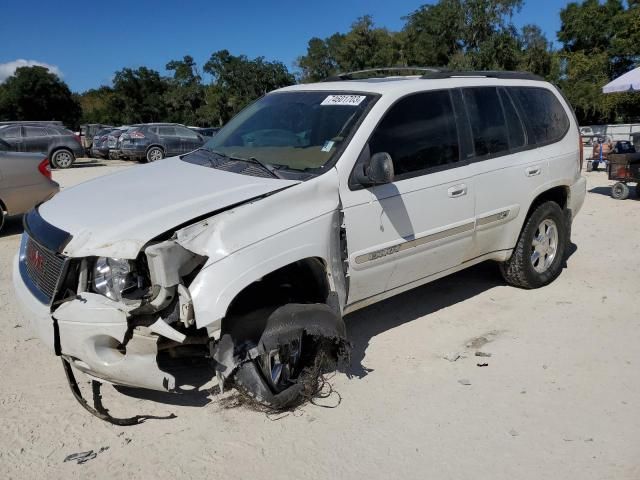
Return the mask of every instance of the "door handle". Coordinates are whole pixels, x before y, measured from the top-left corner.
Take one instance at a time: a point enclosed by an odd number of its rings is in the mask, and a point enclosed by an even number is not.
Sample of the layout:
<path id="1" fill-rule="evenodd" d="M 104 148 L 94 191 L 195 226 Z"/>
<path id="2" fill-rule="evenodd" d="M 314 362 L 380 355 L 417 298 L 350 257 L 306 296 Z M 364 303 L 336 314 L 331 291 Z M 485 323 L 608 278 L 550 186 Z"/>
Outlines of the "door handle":
<path id="1" fill-rule="evenodd" d="M 532 166 L 527 168 L 526 168 L 525 172 L 526 176 L 530 177 L 539 175 L 541 172 L 541 167 L 539 166 Z"/>
<path id="2" fill-rule="evenodd" d="M 454 198 L 466 195 L 467 191 L 467 186 L 464 184 L 461 184 L 450 187 L 447 191 L 449 197 Z"/>

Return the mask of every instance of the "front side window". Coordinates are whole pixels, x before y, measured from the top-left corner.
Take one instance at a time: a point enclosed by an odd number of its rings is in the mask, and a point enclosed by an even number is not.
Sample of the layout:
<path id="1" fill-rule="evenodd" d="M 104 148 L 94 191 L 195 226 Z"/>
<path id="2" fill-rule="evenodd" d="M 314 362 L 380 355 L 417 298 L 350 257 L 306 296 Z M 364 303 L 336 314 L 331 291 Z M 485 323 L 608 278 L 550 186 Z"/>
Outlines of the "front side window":
<path id="1" fill-rule="evenodd" d="M 460 160 L 456 123 L 449 91 L 433 91 L 411 95 L 402 99 L 391 107 L 375 130 L 369 144 L 371 154 L 383 152 L 390 154 L 394 165 L 394 172 L 397 179 L 410 176 L 412 173 L 456 163 Z"/>
<path id="2" fill-rule="evenodd" d="M 348 139 L 371 102 L 375 97 L 369 94 L 325 91 L 307 91 L 305 92 L 278 92 L 266 95 L 242 111 L 205 144 L 204 148 L 227 156 L 245 159 L 255 159 L 264 164 L 278 168 L 313 171 L 322 168 L 331 161 Z"/>
<path id="3" fill-rule="evenodd" d="M 529 144 L 544 144 L 560 140 L 566 133 L 569 127 L 569 119 L 564 109 L 556 97 L 551 91 L 542 88 L 520 87 L 508 87 L 509 94 L 518 102 L 523 113 L 528 122 L 532 138 L 529 139 Z"/>
<path id="4" fill-rule="evenodd" d="M 462 90 L 472 132 L 476 156 L 480 157 L 487 156 L 494 156 L 508 151 L 509 147 L 507 127 L 496 87 L 480 87 L 478 88 L 466 88 Z"/>
<path id="5" fill-rule="evenodd" d="M 195 139 L 199 138 L 198 137 L 197 133 L 187 128 L 181 127 L 176 127 L 177 132 L 180 137 Z"/>
<path id="6" fill-rule="evenodd" d="M 158 134 L 161 136 L 165 137 L 172 136 L 176 136 L 175 127 L 161 126 L 159 127 L 158 128 Z"/>

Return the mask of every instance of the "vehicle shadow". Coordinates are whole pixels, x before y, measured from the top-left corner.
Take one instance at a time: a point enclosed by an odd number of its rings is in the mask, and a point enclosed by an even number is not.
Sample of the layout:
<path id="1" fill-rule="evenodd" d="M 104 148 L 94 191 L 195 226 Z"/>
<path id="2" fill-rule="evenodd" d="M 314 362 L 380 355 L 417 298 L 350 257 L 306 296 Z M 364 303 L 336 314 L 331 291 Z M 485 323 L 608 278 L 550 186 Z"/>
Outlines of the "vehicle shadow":
<path id="1" fill-rule="evenodd" d="M 594 187 L 587 191 L 590 193 L 593 193 L 611 197 L 611 186 L 597 186 L 599 187 Z M 629 190 L 630 190 L 629 198 L 634 198 L 638 199 L 637 191 L 635 187 L 630 186 Z"/>
<path id="2" fill-rule="evenodd" d="M 420 287 L 416 288 L 355 312 L 345 317 L 348 337 L 352 345 L 350 365 L 344 371 L 349 377 L 363 378 L 374 370 L 364 367 L 363 361 L 371 339 L 380 334 L 427 315 L 435 313 L 442 309 L 466 300 L 497 286 L 505 285 L 499 272 L 497 263 L 485 262 Z"/>
<path id="3" fill-rule="evenodd" d="M 92 161 L 90 162 L 77 162 L 73 164 L 70 168 L 73 169 L 81 168 L 100 167 L 106 166 L 106 164 L 101 162 L 96 161 Z M 62 170 L 60 169 L 56 169 L 56 171 Z"/>
<path id="4" fill-rule="evenodd" d="M 3 226 L 0 232 L 0 238 L 21 234 L 23 231 L 23 221 L 22 223 L 23 216 L 21 215 L 6 218 Z"/>
<path id="5" fill-rule="evenodd" d="M 362 364 L 372 338 L 380 334 L 427 315 L 434 314 L 440 310 L 471 298 L 495 287 L 505 285 L 496 262 L 487 261 L 414 289 L 345 316 L 348 337 L 352 345 L 350 364 L 341 370 L 351 377 L 362 378 L 373 371 Z M 571 243 L 567 249 L 563 269 L 567 267 L 567 262 L 578 249 L 576 244 Z"/>

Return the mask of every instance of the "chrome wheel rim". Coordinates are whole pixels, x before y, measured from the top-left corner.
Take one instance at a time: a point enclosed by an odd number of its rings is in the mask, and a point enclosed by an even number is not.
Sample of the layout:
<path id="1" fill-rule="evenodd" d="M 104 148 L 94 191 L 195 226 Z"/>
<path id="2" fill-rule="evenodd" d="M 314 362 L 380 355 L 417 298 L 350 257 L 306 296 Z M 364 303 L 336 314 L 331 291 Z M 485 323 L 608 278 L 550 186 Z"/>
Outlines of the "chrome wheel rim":
<path id="1" fill-rule="evenodd" d="M 55 162 L 58 167 L 62 168 L 66 168 L 70 166 L 72 162 L 72 159 L 70 154 L 66 152 L 60 152 L 56 154 L 55 158 Z"/>
<path id="2" fill-rule="evenodd" d="M 531 248 L 531 255 L 530 260 L 535 272 L 542 273 L 549 269 L 556 256 L 558 248 L 558 231 L 556 223 L 550 219 L 545 219 L 539 225 L 535 232 Z"/>
<path id="3" fill-rule="evenodd" d="M 261 356 L 258 360 L 258 364 L 268 384 L 275 393 L 279 393 L 293 384 L 298 374 L 298 368 L 301 355 L 302 338 L 301 336 L 285 344 L 280 345 L 278 349 L 273 350 Z"/>
<path id="4" fill-rule="evenodd" d="M 156 161 L 162 159 L 162 152 L 158 149 L 153 149 L 149 151 L 149 155 L 148 156 L 150 161 Z"/>

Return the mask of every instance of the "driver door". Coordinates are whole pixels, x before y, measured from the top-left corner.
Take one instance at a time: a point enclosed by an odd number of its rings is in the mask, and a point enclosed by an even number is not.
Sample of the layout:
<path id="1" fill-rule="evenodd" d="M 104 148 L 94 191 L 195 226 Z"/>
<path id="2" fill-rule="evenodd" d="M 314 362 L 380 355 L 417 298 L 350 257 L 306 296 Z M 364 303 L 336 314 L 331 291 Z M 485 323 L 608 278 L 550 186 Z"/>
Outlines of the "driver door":
<path id="1" fill-rule="evenodd" d="M 446 90 L 416 93 L 401 99 L 389 109 L 373 133 L 368 144 L 370 155 L 384 151 L 390 154 L 394 163 L 395 178 L 392 183 L 365 188 L 354 186 L 341 194 L 346 230 L 350 281 L 349 286 L 348 304 L 356 303 L 385 292 L 410 288 L 431 276 L 461 264 L 471 252 L 475 225 L 474 216 L 474 181 L 462 156 L 458 136 L 454 94 Z"/>

